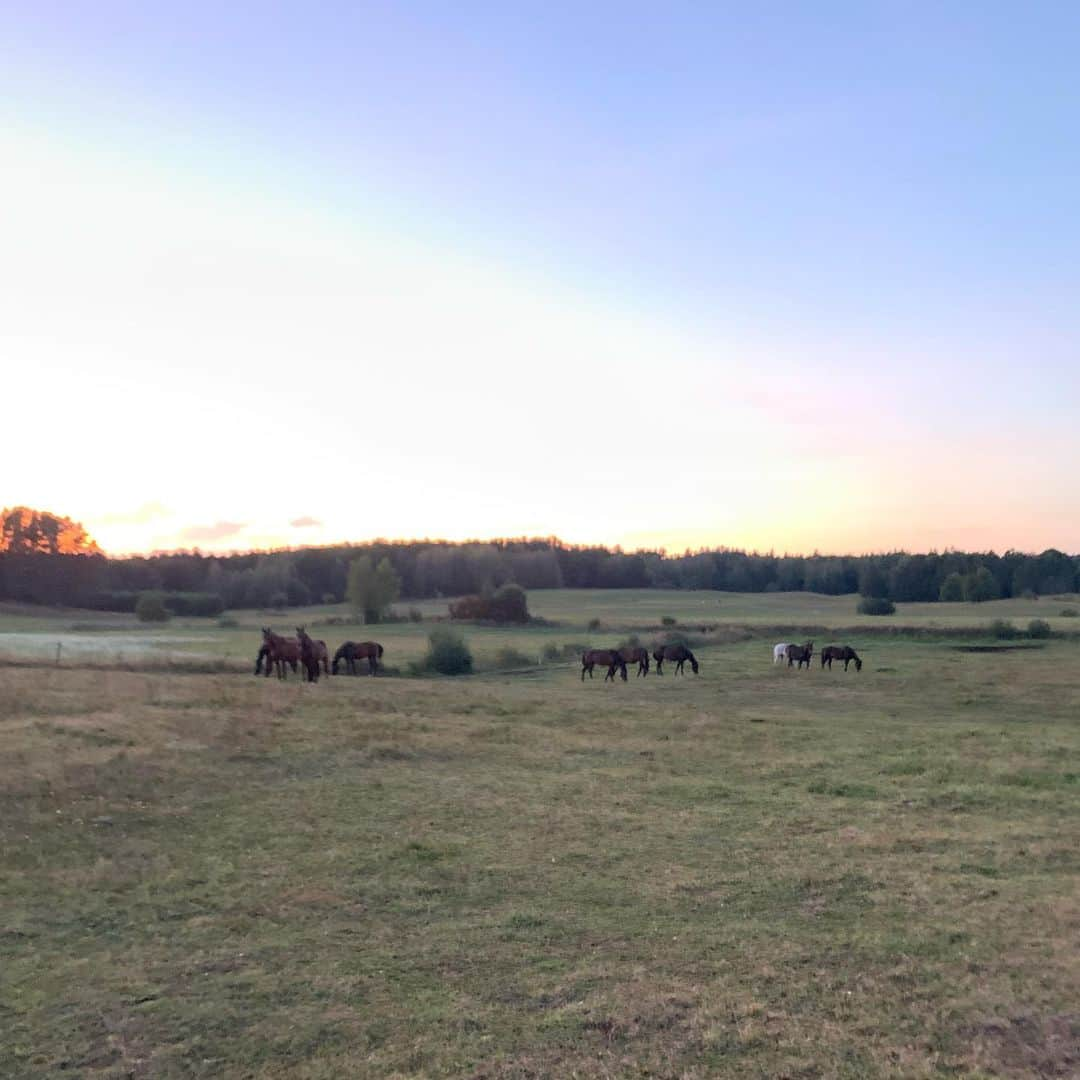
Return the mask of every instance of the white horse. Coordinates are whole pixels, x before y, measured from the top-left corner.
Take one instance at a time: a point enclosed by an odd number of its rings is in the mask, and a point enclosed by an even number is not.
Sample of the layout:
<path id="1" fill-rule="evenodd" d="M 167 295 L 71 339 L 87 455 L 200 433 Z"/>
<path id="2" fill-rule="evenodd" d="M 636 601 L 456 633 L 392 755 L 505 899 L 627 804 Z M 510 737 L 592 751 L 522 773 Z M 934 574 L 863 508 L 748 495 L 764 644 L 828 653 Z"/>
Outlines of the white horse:
<path id="1" fill-rule="evenodd" d="M 788 650 L 790 647 L 790 643 L 779 643 L 774 646 L 773 654 L 773 658 L 774 665 L 786 661 L 788 657 Z"/>

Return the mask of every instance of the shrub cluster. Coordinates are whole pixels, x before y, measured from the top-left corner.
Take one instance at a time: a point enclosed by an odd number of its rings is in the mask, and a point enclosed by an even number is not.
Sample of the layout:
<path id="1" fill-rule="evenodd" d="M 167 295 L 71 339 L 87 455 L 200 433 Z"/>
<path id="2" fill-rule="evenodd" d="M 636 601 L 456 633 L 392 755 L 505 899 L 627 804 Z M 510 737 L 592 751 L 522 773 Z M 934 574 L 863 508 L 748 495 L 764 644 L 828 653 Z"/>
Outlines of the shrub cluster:
<path id="1" fill-rule="evenodd" d="M 140 622 L 167 622 L 171 616 L 165 604 L 163 594 L 159 592 L 144 592 L 139 595 L 135 604 L 135 614 Z"/>
<path id="2" fill-rule="evenodd" d="M 895 613 L 895 604 L 887 598 L 864 596 L 860 600 L 857 609 L 858 614 L 871 615 L 890 615 Z"/>
<path id="3" fill-rule="evenodd" d="M 449 611 L 452 619 L 464 621 L 492 621 L 498 623 L 525 623 L 529 621 L 526 592 L 519 586 L 510 582 L 490 594 L 484 593 L 465 596 L 449 605 Z"/>
<path id="4" fill-rule="evenodd" d="M 432 671 L 446 675 L 455 675 L 470 674 L 473 669 L 473 656 L 461 633 L 444 625 L 434 629 L 429 635 L 429 648 L 421 666 L 423 670 Z"/>

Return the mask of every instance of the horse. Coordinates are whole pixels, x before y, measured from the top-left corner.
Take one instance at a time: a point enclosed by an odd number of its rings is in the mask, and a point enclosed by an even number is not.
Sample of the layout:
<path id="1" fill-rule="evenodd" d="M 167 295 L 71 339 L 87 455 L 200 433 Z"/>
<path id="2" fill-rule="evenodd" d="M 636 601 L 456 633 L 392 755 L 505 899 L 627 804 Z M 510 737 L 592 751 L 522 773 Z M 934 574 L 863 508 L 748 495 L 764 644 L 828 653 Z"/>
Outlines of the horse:
<path id="1" fill-rule="evenodd" d="M 646 648 L 638 646 L 627 646 L 620 649 L 619 653 L 624 663 L 627 664 L 638 663 L 638 676 L 647 676 L 649 671 L 649 654 Z"/>
<path id="2" fill-rule="evenodd" d="M 699 664 L 693 654 L 686 646 L 679 644 L 670 644 L 657 647 L 653 653 L 653 657 L 656 662 L 656 672 L 657 676 L 662 676 L 662 664 L 664 660 L 675 661 L 674 674 L 684 674 L 684 663 L 689 660 L 694 673 L 699 674 Z"/>
<path id="3" fill-rule="evenodd" d="M 862 662 L 852 647 L 848 646 L 839 646 L 831 645 L 823 648 L 820 654 L 822 668 L 827 666 L 831 670 L 833 660 L 844 661 L 844 670 L 847 671 L 850 661 L 855 662 L 857 672 L 861 670 Z"/>
<path id="4" fill-rule="evenodd" d="M 325 658 L 327 652 L 325 644 L 316 642 L 307 633 L 305 627 L 296 627 L 300 651 L 300 657 L 305 669 L 308 682 L 318 682 L 320 660 Z M 319 644 L 323 644 L 322 650 L 318 649 Z"/>
<path id="5" fill-rule="evenodd" d="M 604 681 L 610 680 L 614 682 L 616 669 L 620 671 L 623 681 L 627 680 L 626 663 L 618 649 L 604 650 L 591 649 L 585 651 L 582 656 L 582 669 L 581 678 L 583 682 L 586 671 L 591 679 L 593 675 L 593 668 L 597 665 L 604 666 L 608 668 Z"/>
<path id="6" fill-rule="evenodd" d="M 378 661 L 383 655 L 383 646 L 375 642 L 368 642 L 356 643 L 349 641 L 340 646 L 333 657 L 332 673 L 337 675 L 340 662 L 344 660 L 347 673 L 357 675 L 356 660 L 367 659 L 370 675 L 375 675 Z"/>
<path id="7" fill-rule="evenodd" d="M 774 646 L 773 655 L 773 664 L 780 663 L 787 659 L 788 651 L 791 647 L 791 643 L 779 643 Z"/>
<path id="8" fill-rule="evenodd" d="M 797 668 L 801 668 L 804 662 L 809 670 L 813 651 L 813 641 L 810 641 L 803 645 L 789 645 L 787 650 L 788 664 L 789 667 L 797 662 Z"/>
<path id="9" fill-rule="evenodd" d="M 256 675 L 260 669 L 260 663 L 265 659 L 265 676 L 269 677 L 272 669 L 276 668 L 279 679 L 286 679 L 285 664 L 289 665 L 295 674 L 300 657 L 300 647 L 297 639 L 287 638 L 273 633 L 270 627 L 264 627 L 262 631 L 263 637 L 263 645 L 257 658 Z"/>

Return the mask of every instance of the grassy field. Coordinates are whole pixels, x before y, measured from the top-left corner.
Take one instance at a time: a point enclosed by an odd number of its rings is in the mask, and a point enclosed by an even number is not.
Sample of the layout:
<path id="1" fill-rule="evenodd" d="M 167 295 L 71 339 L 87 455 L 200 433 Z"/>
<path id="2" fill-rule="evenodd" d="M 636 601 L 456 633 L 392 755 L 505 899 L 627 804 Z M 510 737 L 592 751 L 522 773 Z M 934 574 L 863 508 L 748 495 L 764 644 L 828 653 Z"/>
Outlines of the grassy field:
<path id="1" fill-rule="evenodd" d="M 1064 596 L 997 601 L 980 604 L 900 604 L 896 615 L 885 618 L 857 614 L 855 596 L 834 597 L 803 593 L 749 594 L 666 590 L 549 590 L 529 594 L 530 610 L 549 624 L 509 630 L 491 627 L 469 627 L 467 633 L 481 669 L 494 667 L 497 652 L 509 646 L 538 661 L 546 645 L 606 647 L 635 632 L 648 642 L 660 631 L 663 617 L 675 618 L 681 629 L 693 633 L 708 628 L 702 642 L 731 640 L 732 636 L 816 637 L 820 646 L 831 634 L 840 634 L 857 648 L 887 634 L 911 630 L 925 635 L 985 634 L 993 619 L 1011 620 L 1021 630 L 1034 618 L 1044 619 L 1055 632 L 1080 635 L 1080 618 L 1061 616 L 1061 611 L 1080 610 L 1080 596 Z M 387 647 L 386 663 L 391 670 L 403 670 L 425 652 L 430 620 L 447 616 L 447 600 L 433 600 L 399 605 L 400 613 L 417 610 L 426 622 L 397 622 L 372 628 L 353 624 L 345 606 L 319 606 L 279 612 L 245 611 L 230 613 L 237 626 L 222 628 L 214 618 L 179 618 L 162 627 L 140 625 L 132 615 L 0 606 L 0 661 L 55 661 L 59 644 L 61 663 L 157 668 L 197 666 L 242 670 L 253 665 L 261 626 L 269 625 L 288 635 L 299 622 L 334 648 L 344 640 L 376 638 Z M 600 620 L 599 629 L 589 629 L 591 620 Z"/>
<path id="2" fill-rule="evenodd" d="M 701 676 L 581 684 L 573 660 L 462 679 L 330 679 L 313 686 L 234 673 L 86 667 L 108 653 L 66 654 L 61 667 L 28 665 L 24 640 L 122 639 L 130 659 L 147 654 L 252 658 L 260 616 L 241 614 L 237 630 L 191 619 L 145 635 L 131 620 L 69 613 L 0 616 L 1 649 L 19 662 L 0 670 L 0 1077 L 672 1076 L 677 1077 L 1074 1076 L 1080 1074 L 1080 644 L 1064 639 L 1012 650 L 966 651 L 964 640 L 848 635 L 867 661 L 861 674 L 772 667 L 771 638 L 710 631 L 700 649 Z M 672 615 L 687 623 L 858 626 L 852 599 L 537 592 L 530 605 L 559 627 L 466 633 L 482 656 L 509 642 L 530 653 L 547 641 L 595 640 Z M 1040 600 L 995 611 L 903 611 L 904 620 L 978 629 L 991 617 L 1042 617 L 1068 602 Z M 378 627 L 393 662 L 419 653 L 427 626 Z"/>

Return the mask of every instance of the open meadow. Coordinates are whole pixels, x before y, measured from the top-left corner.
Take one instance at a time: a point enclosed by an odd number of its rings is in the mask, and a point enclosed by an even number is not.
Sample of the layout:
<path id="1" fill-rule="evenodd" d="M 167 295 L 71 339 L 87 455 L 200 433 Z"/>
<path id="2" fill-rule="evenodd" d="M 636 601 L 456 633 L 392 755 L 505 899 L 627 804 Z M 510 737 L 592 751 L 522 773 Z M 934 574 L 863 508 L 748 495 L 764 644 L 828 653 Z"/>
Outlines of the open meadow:
<path id="1" fill-rule="evenodd" d="M 0 1077 L 540 1077 L 559 1076 L 781 1077 L 1078 1076 L 1080 1062 L 1080 641 L 1066 637 L 1001 644 L 984 633 L 988 620 L 1044 618 L 1059 632 L 1080 621 L 1059 615 L 1076 597 L 970 605 L 904 605 L 888 620 L 856 616 L 854 597 L 561 590 L 529 594 L 530 608 L 549 622 L 520 629 L 464 627 L 479 667 L 473 677 L 324 678 L 314 685 L 251 676 L 260 625 L 304 622 L 333 648 L 347 637 L 382 640 L 391 675 L 423 654 L 430 621 L 365 628 L 328 624 L 342 609 L 235 614 L 237 626 L 187 618 L 150 630 L 127 617 L 8 609 L 0 622 Z M 582 684 L 570 645 L 610 645 L 634 631 L 649 642 L 666 615 L 690 634 L 702 673 Z M 773 666 L 771 645 L 797 629 L 856 646 L 865 661 L 860 673 Z M 427 621 L 446 607 L 432 602 L 416 605 Z"/>

